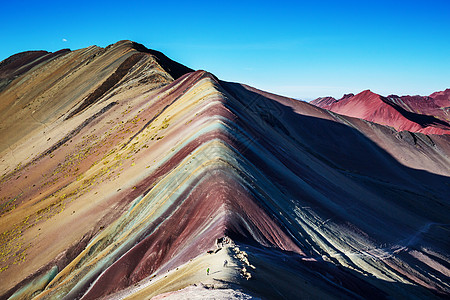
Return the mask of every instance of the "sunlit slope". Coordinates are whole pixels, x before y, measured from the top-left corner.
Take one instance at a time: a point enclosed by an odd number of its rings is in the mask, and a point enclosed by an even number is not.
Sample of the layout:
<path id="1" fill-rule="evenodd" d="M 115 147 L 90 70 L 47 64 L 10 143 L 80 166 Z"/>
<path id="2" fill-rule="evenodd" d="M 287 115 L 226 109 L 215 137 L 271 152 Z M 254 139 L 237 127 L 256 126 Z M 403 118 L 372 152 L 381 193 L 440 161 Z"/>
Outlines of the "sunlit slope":
<path id="1" fill-rule="evenodd" d="M 384 125 L 390 126 L 399 131 L 405 131 L 418 132 L 426 134 L 450 134 L 450 90 L 434 93 L 429 96 L 402 96 L 390 95 L 386 97 L 374 93 L 369 90 L 366 90 L 356 95 L 348 94 L 338 100 L 331 97 L 326 97 L 316 99 L 310 102 L 319 107 L 341 114 L 362 119 Z"/>
<path id="2" fill-rule="evenodd" d="M 24 110 L 9 111 L 17 121 L 7 125 L 27 133 L 4 138 L 8 142 L 2 153 L 3 175 L 0 187 L 2 208 L 0 222 L 1 241 L 0 292 L 5 297 L 47 299 L 67 297 L 89 299 L 101 297 L 143 299 L 166 293 L 178 298 L 196 291 L 215 297 L 248 295 L 265 298 L 371 298 L 404 297 L 430 298 L 449 293 L 448 274 L 450 168 L 448 136 L 399 133 L 388 127 L 332 113 L 302 102 L 265 93 L 239 84 L 223 82 L 205 71 L 192 72 L 173 62 L 163 61 L 159 54 L 126 41 L 105 48 L 103 54 L 77 71 L 87 76 L 94 71 L 85 69 L 97 61 L 97 70 L 109 70 L 107 75 L 78 78 L 90 84 L 85 93 L 69 99 L 61 96 L 59 103 L 68 103 L 52 111 L 54 105 L 48 97 L 48 109 L 41 109 L 47 120 L 42 126 L 19 125 Z M 44 91 L 54 88 L 58 95 L 72 95 L 68 85 L 53 85 Z M 64 54 L 59 63 L 62 67 L 71 62 L 70 55 L 89 49 Z M 38 78 L 49 75 L 40 68 L 34 69 Z M 0 97 L 20 83 L 13 80 Z M 77 82 L 69 87 L 76 91 Z"/>

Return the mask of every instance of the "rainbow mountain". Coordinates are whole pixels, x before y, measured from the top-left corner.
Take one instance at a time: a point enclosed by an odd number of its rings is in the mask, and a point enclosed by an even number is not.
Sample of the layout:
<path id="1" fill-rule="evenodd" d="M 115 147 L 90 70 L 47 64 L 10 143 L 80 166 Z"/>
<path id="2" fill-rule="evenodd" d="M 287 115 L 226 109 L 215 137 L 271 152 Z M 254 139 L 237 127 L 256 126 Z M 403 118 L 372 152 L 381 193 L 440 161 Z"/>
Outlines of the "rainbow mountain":
<path id="1" fill-rule="evenodd" d="M 427 299 L 448 297 L 450 269 L 450 136 L 397 130 L 391 127 L 335 113 L 304 102 L 271 94 L 242 84 L 222 81 L 204 70 L 194 71 L 153 50 L 131 41 L 121 41 L 105 48 L 95 46 L 73 51 L 66 49 L 54 53 L 35 51 L 16 54 L 0 63 L 0 289 L 0 298 L 11 299 L 231 299 L 295 299 L 318 298 L 377 299 L 392 298 Z"/>

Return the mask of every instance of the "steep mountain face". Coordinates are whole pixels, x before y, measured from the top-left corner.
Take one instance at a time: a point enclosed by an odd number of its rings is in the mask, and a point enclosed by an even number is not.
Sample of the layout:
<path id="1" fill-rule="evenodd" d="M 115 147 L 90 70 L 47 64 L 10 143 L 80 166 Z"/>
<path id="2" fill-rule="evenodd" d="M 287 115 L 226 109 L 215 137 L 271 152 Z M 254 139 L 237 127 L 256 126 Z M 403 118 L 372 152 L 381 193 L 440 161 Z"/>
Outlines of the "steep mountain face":
<path id="1" fill-rule="evenodd" d="M 16 54 L 6 59 L 0 63 L 0 92 L 12 81 L 35 66 L 39 64 L 45 63 L 47 61 L 64 54 L 70 51 L 69 49 L 63 49 L 54 53 L 50 53 L 46 51 L 30 51 Z"/>
<path id="2" fill-rule="evenodd" d="M 349 94 L 338 100 L 331 97 L 324 97 L 313 100 L 310 104 L 338 113 L 393 127 L 399 131 L 407 131 L 418 132 L 428 134 L 450 134 L 450 90 L 434 93 L 427 97 L 417 96 L 400 96 L 392 95 L 384 97 L 367 90 L 355 95 Z"/>
<path id="3" fill-rule="evenodd" d="M 39 63 L 9 82 L 0 95 L 0 114 L 4 121 L 0 130 L 2 173 L 0 184 L 0 296 L 15 299 L 52 299 L 56 298 L 107 299 L 184 298 L 191 296 L 222 299 L 260 297 L 266 299 L 333 298 L 436 298 L 449 296 L 449 253 L 450 136 L 396 131 L 392 128 L 331 112 L 309 104 L 271 94 L 240 84 L 221 81 L 208 72 L 191 70 L 172 61 L 160 53 L 128 41 L 122 41 L 105 48 L 93 47 L 60 54 Z"/>
<path id="4" fill-rule="evenodd" d="M 441 107 L 449 107 L 450 105 L 450 89 L 446 89 L 445 91 L 436 92 L 431 94 L 429 97 L 433 98 L 436 104 Z"/>

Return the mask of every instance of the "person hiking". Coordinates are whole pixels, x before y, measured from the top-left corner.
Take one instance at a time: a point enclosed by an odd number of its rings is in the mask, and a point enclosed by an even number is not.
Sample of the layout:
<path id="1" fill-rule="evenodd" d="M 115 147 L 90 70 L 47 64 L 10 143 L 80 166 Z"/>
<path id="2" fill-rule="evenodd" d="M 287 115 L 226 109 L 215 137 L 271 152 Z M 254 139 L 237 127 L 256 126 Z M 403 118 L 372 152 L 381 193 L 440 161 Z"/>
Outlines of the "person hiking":
<path id="1" fill-rule="evenodd" d="M 208 276 L 210 272 L 210 268 L 207 268 L 207 274 Z"/>
<path id="2" fill-rule="evenodd" d="M 228 262 L 229 261 L 225 260 L 223 266 L 226 267 L 227 267 Z"/>

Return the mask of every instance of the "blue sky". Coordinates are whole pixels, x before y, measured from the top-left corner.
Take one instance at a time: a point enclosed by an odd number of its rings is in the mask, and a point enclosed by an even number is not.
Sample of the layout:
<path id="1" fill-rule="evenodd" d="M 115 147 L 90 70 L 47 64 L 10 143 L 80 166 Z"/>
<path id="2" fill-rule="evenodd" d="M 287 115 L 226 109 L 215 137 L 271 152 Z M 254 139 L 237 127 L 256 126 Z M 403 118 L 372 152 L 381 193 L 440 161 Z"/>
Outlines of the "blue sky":
<path id="1" fill-rule="evenodd" d="M 173 59 L 195 69 L 204 69 L 225 80 L 245 83 L 269 91 L 296 98 L 309 100 L 321 96 L 341 97 L 343 93 L 357 93 L 368 88 L 383 95 L 394 94 L 427 94 L 450 87 L 450 0 L 398 1 L 371 0 L 349 1 L 204 1 L 80 1 L 75 2 L 51 1 L 2 1 L 0 61 L 17 52 L 29 50 L 41 50 L 55 51 L 62 48 L 78 49 L 95 44 L 103 47 L 122 39 L 134 40 L 150 48 L 161 51 Z"/>

